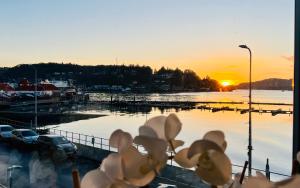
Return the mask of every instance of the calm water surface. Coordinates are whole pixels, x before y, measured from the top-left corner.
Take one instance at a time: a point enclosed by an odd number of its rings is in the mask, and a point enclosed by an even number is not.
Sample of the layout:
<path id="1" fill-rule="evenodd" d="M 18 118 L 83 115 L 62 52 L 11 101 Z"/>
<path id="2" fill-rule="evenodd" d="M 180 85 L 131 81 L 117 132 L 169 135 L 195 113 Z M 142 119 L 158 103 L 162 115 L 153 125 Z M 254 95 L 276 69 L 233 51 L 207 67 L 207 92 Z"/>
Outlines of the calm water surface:
<path id="1" fill-rule="evenodd" d="M 113 99 L 117 99 L 121 100 L 124 99 L 131 100 L 135 97 L 136 100 L 160 101 L 216 101 L 229 102 L 233 101 L 246 102 L 248 101 L 248 97 L 249 95 L 248 90 L 235 90 L 231 92 L 196 92 L 186 93 L 164 94 L 138 94 L 132 95 L 134 94 L 112 94 Z M 291 91 L 258 90 L 254 90 L 252 94 L 253 102 L 288 103 L 292 103 L 292 95 L 293 95 Z M 111 95 L 102 93 L 94 93 L 90 95 L 92 100 L 110 100 Z"/>
<path id="2" fill-rule="evenodd" d="M 214 130 L 221 130 L 225 132 L 228 147 L 226 151 L 234 164 L 243 164 L 247 157 L 248 133 L 248 114 L 241 114 L 237 112 L 227 111 L 214 113 L 197 109 L 193 110 L 176 112 L 183 124 L 183 128 L 177 138 L 185 141 L 186 148 L 194 141 L 201 138 L 207 131 Z M 291 170 L 292 146 L 292 116 L 284 115 L 271 116 L 271 114 L 263 114 L 253 113 L 253 167 L 263 169 L 265 168 L 266 158 L 270 158 L 270 166 L 272 171 L 280 172 L 285 174 L 289 174 Z M 154 116 L 163 114 L 167 115 L 176 111 L 170 110 L 163 112 L 157 109 L 153 109 L 149 114 L 138 113 L 132 114 L 112 112 L 108 110 L 85 111 L 85 113 L 96 113 L 107 114 L 108 116 L 93 119 L 85 120 L 59 125 L 59 129 L 82 133 L 100 137 L 109 138 L 110 134 L 116 129 L 122 129 L 129 132 L 134 136 L 138 134 L 138 127 L 142 125 L 148 119 Z M 165 100 L 214 101 L 247 101 L 248 92 L 245 90 L 236 90 L 238 91 L 223 93 L 190 93 L 168 94 L 161 95 L 157 94 L 146 95 L 147 100 Z M 258 102 L 292 103 L 292 91 L 253 91 L 253 101 Z M 270 108 L 274 109 L 279 108 L 288 109 L 292 109 L 292 106 L 257 106 L 257 108 Z M 94 100 L 97 99 L 109 98 L 106 94 L 93 94 Z M 236 171 L 241 171 L 241 169 L 233 169 Z M 120 97 L 130 97 L 124 95 Z M 146 96 L 136 96 L 141 98 Z M 276 180 L 278 177 L 273 176 Z"/>

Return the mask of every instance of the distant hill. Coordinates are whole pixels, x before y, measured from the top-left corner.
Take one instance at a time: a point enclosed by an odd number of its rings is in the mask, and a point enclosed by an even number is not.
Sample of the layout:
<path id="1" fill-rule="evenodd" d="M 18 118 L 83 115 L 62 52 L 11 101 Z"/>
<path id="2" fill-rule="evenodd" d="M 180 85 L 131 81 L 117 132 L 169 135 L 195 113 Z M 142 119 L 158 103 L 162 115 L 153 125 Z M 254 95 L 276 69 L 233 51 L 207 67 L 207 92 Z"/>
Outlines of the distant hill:
<path id="1" fill-rule="evenodd" d="M 68 81 L 77 87 L 85 89 L 89 91 L 107 91 L 111 92 L 115 90 L 122 90 L 124 89 L 136 92 L 177 92 L 200 91 L 220 91 L 222 86 L 215 80 L 208 77 L 200 78 L 194 71 L 190 70 L 171 69 L 162 67 L 158 70 L 153 70 L 150 66 L 128 65 L 97 65 L 93 66 L 72 64 L 70 63 L 65 64 L 63 63 L 41 63 L 33 65 L 25 64 L 21 64 L 14 67 L 4 68 L 0 68 L 0 82 L 18 83 L 25 78 L 31 82 L 35 82 L 35 69 L 37 72 L 37 81 L 48 80 L 61 80 Z"/>
<path id="2" fill-rule="evenodd" d="M 258 81 L 252 83 L 252 87 L 253 89 L 264 90 L 292 90 L 292 79 L 285 79 L 273 78 L 269 78 L 271 79 L 266 79 Z M 249 83 L 242 83 L 238 85 L 235 87 L 238 89 L 248 89 L 249 87 Z"/>

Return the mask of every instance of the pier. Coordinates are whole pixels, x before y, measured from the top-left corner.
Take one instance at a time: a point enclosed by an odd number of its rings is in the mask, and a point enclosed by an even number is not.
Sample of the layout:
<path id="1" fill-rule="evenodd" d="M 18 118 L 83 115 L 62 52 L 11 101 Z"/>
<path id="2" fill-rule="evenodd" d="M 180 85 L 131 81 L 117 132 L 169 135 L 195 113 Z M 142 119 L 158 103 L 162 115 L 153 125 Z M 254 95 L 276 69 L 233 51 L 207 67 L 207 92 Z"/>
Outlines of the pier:
<path id="1" fill-rule="evenodd" d="M 239 102 L 233 102 L 211 101 L 156 101 L 122 101 L 115 100 L 111 101 L 97 101 L 89 102 L 89 104 L 107 105 L 121 107 L 131 106 L 142 107 L 148 107 L 167 108 L 165 109 L 172 108 L 184 110 L 191 110 L 196 109 L 203 110 L 207 110 L 213 113 L 220 112 L 229 111 L 233 111 L 238 112 L 241 114 L 245 114 L 249 112 L 249 108 L 236 107 L 239 105 L 246 105 L 249 103 Z M 293 114 L 293 110 L 284 110 L 280 108 L 276 109 L 264 109 L 260 107 L 258 108 L 252 108 L 251 111 L 253 113 L 266 114 L 266 113 L 270 114 L 274 116 L 281 114 L 285 114 L 289 115 Z M 263 103 L 253 102 L 252 105 L 263 106 L 272 106 L 273 108 L 279 106 L 292 106 L 292 104 L 278 103 Z M 214 105 L 219 105 L 219 106 L 212 106 Z"/>

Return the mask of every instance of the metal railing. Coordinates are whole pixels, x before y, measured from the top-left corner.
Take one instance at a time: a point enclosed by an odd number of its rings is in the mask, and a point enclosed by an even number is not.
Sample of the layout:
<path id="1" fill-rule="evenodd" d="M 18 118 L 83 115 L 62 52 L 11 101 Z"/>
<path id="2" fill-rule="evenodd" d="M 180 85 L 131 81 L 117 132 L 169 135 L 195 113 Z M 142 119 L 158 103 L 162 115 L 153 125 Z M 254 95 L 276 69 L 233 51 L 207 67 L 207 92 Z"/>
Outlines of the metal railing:
<path id="1" fill-rule="evenodd" d="M 48 128 L 49 132 L 53 134 L 57 134 L 63 136 L 73 143 L 76 143 L 101 149 L 111 151 L 117 151 L 116 149 L 111 147 L 109 143 L 109 139 L 98 137 L 93 136 L 84 134 L 67 131 L 62 130 L 53 128 Z"/>
<path id="2" fill-rule="evenodd" d="M 98 149 L 109 150 L 107 151 L 117 152 L 117 149 L 110 146 L 109 141 L 109 139 L 105 138 L 99 137 L 68 131 L 48 127 L 49 133 L 54 134 L 60 135 L 65 137 L 72 142 L 84 145 L 93 147 Z M 8 119 L 4 118 L 0 118 L 0 123 L 5 124 L 11 125 L 17 128 L 22 128 L 30 126 L 32 124 L 23 122 Z M 275 175 L 283 177 L 290 177 L 290 175 L 285 174 L 273 171 L 269 171 L 265 170 L 265 169 L 254 168 L 252 167 L 253 170 L 259 171 L 264 173 L 268 173 L 268 172 L 272 175 Z M 144 146 L 137 145 L 133 145 L 142 153 L 146 153 L 146 150 L 142 147 Z M 168 160 L 168 164 L 172 166 L 180 166 L 175 163 L 171 157 L 171 160 Z M 233 167 L 242 169 L 243 167 L 242 165 L 234 164 L 232 164 Z M 171 152 L 169 152 L 169 157 L 175 155 Z M 42 130 L 45 129 L 44 127 Z M 239 172 L 241 171 L 236 171 Z"/>
<path id="3" fill-rule="evenodd" d="M 98 137 L 93 136 L 79 133 L 75 133 L 70 131 L 68 131 L 52 128 L 48 128 L 51 134 L 58 134 L 65 137 L 72 142 L 96 148 L 110 151 L 115 152 L 117 152 L 117 148 L 111 147 L 109 143 L 109 139 Z M 285 177 L 290 177 L 290 175 L 285 174 L 273 171 L 268 171 L 263 169 L 255 168 L 252 167 L 253 170 L 258 171 L 265 173 L 271 173 L 269 174 Z M 134 145 L 138 150 L 138 151 L 142 153 L 146 153 L 146 151 L 143 146 L 139 145 Z M 179 167 L 173 159 L 172 157 L 171 158 L 168 162 L 169 165 Z M 232 164 L 233 167 L 240 168 L 242 169 L 243 167 L 242 165 Z M 168 152 L 169 156 L 174 156 L 173 152 Z M 240 172 L 239 170 L 235 173 Z"/>

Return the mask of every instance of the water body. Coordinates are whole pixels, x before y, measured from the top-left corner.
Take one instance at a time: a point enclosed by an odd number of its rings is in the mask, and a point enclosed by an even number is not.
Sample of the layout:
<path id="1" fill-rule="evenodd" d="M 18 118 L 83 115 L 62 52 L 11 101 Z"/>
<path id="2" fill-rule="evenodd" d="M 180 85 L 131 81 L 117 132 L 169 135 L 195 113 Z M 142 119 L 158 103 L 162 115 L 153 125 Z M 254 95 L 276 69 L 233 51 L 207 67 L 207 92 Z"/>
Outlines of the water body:
<path id="1" fill-rule="evenodd" d="M 239 102 L 247 102 L 249 94 L 248 90 L 235 90 L 231 92 L 197 92 L 183 93 L 161 94 L 154 93 L 152 94 L 112 94 L 98 93 L 94 93 L 90 95 L 91 99 L 96 101 L 99 100 L 110 100 L 113 95 L 113 99 L 126 100 L 133 100 L 134 97 L 136 100 L 157 101 L 209 101 L 232 102 L 232 101 Z M 253 90 L 252 94 L 252 98 L 253 102 L 280 103 L 292 103 L 292 99 L 293 95 L 292 91 L 268 90 Z"/>
<path id="2" fill-rule="evenodd" d="M 122 129 L 129 132 L 134 136 L 138 134 L 138 127 L 142 125 L 147 119 L 161 114 L 166 115 L 176 112 L 183 124 L 182 130 L 177 138 L 185 141 L 184 147 L 187 147 L 194 141 L 201 138 L 207 131 L 214 130 L 220 130 L 224 131 L 228 145 L 226 152 L 229 156 L 234 164 L 243 164 L 247 157 L 248 133 L 248 114 L 243 114 L 233 111 L 227 111 L 214 113 L 197 109 L 186 111 L 175 111 L 175 109 L 165 110 L 164 111 L 153 108 L 148 113 L 129 113 L 114 111 L 103 108 L 95 110 L 85 110 L 79 109 L 79 112 L 107 114 L 107 116 L 92 119 L 76 121 L 76 122 L 60 124 L 58 128 L 64 130 L 76 132 L 101 137 L 108 138 L 113 131 L 117 129 Z M 265 168 L 266 158 L 270 158 L 270 169 L 274 171 L 286 174 L 290 174 L 292 161 L 292 115 L 277 115 L 253 113 L 252 117 L 253 125 L 253 167 L 263 169 Z M 223 93 L 217 92 L 191 93 L 163 94 L 136 95 L 136 99 L 156 100 L 207 101 L 223 101 L 248 102 L 248 94 L 247 90 L 235 90 L 237 91 Z M 255 91 L 253 93 L 253 101 L 258 102 L 283 103 L 293 103 L 293 95 L 291 91 Z M 292 106 L 280 106 L 254 105 L 255 108 L 280 109 L 292 109 Z M 92 100 L 110 100 L 110 95 L 104 94 L 93 94 Z M 130 95 L 114 95 L 121 99 L 133 97 Z M 235 172 L 242 170 L 234 168 Z M 273 176 L 276 180 L 279 176 Z M 242 105 L 246 108 L 247 104 Z"/>

